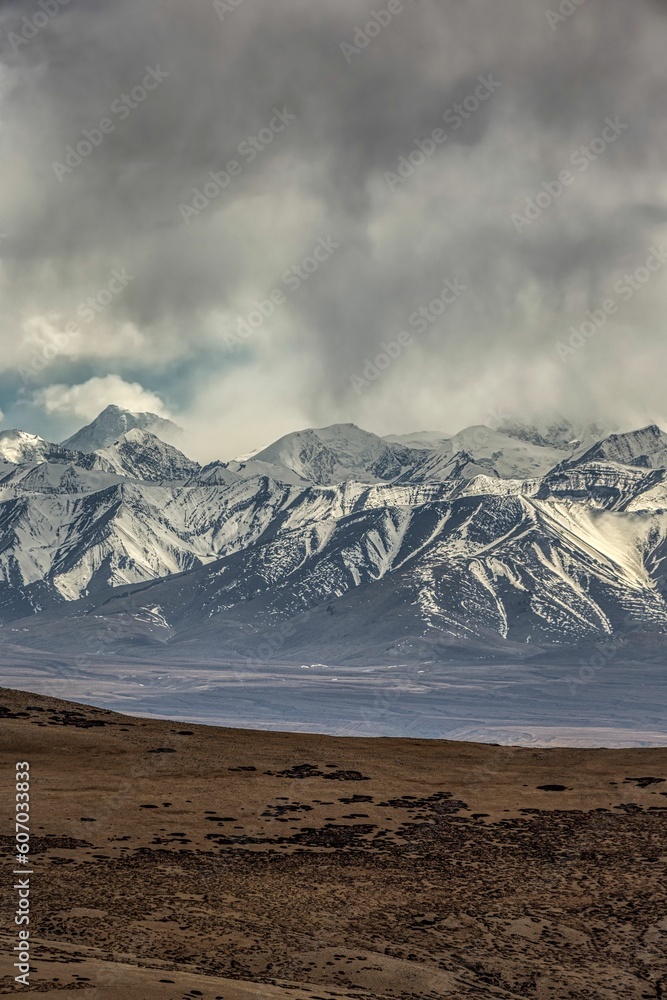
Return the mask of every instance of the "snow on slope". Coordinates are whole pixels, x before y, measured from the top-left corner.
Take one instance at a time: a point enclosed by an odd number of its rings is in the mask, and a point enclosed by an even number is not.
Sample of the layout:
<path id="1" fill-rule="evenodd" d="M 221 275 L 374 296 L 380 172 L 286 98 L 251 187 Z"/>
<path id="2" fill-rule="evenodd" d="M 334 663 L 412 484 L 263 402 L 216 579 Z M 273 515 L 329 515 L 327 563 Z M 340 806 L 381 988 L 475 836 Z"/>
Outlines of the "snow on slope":
<path id="1" fill-rule="evenodd" d="M 303 480 L 321 485 L 333 484 L 352 479 L 368 482 L 390 481 L 396 478 L 416 459 L 421 458 L 421 453 L 401 445 L 389 443 L 376 435 L 364 431 L 352 424 L 336 424 L 325 428 L 305 430 L 287 435 L 255 455 L 253 461 L 264 462 L 289 469 Z"/>
<path id="2" fill-rule="evenodd" d="M 388 442 L 406 447 L 427 450 L 438 450 L 444 448 L 453 436 L 435 431 L 426 431 L 400 435 L 386 435 L 383 439 Z"/>
<path id="3" fill-rule="evenodd" d="M 97 469 L 101 471 L 112 472 L 112 468 L 103 458 L 78 452 L 44 440 L 36 435 L 19 430 L 0 431 L 0 474 L 4 477 L 13 471 L 11 467 L 21 467 L 47 462 L 60 465 L 71 465 L 83 470 Z"/>
<path id="4" fill-rule="evenodd" d="M 332 629 L 342 657 L 371 633 L 381 650 L 406 627 L 421 638 L 439 635 L 485 643 L 501 640 L 564 643 L 614 634 L 637 621 L 658 632 L 667 628 L 667 489 L 663 432 L 653 427 L 576 448 L 566 429 L 494 431 L 480 425 L 449 438 L 415 434 L 394 442 L 345 424 L 290 434 L 247 459 L 201 467 L 150 431 L 134 426 L 93 453 L 74 451 L 16 430 L 0 436 L 0 621 L 8 622 L 56 601 L 85 599 L 105 623 L 110 592 L 116 611 L 127 601 L 131 623 L 150 622 L 172 643 L 186 635 L 194 650 L 207 634 L 219 654 L 243 632 L 309 614 L 320 606 L 346 609 L 343 631 Z M 84 445 L 108 432 L 119 414 L 105 411 L 77 440 Z M 150 582 L 151 607 L 133 590 Z M 374 606 L 375 621 L 369 622 L 369 602 Z"/>
<path id="5" fill-rule="evenodd" d="M 391 492 L 385 497 L 376 489 L 350 484 L 334 488 L 292 487 L 266 478 L 239 480 L 228 485 L 162 486 L 119 480 L 94 492 L 87 481 L 84 495 L 67 497 L 38 489 L 33 494 L 12 488 L 0 489 L 0 531 L 4 540 L 0 558 L 0 579 L 22 587 L 47 578 L 58 593 L 70 600 L 82 596 L 89 588 L 112 586 L 157 579 L 170 573 L 177 573 L 247 547 L 265 535 L 287 531 L 307 532 L 311 526 L 336 520 L 358 509 L 385 507 L 391 499 L 402 501 L 406 507 L 415 499 L 415 488 L 382 487 Z M 433 491 L 422 492 L 423 497 L 433 496 Z"/>
<path id="6" fill-rule="evenodd" d="M 5 462 L 17 465 L 24 463 L 42 461 L 51 447 L 49 443 L 36 435 L 21 430 L 13 429 L 11 430 L 0 431 L 0 459 Z"/>
<path id="7" fill-rule="evenodd" d="M 149 482 L 170 481 L 175 482 L 186 481 L 199 472 L 200 466 L 174 447 L 162 441 L 155 434 L 135 428 L 124 433 L 120 438 L 107 448 L 97 450 L 95 453 L 120 475 Z"/>
<path id="8" fill-rule="evenodd" d="M 111 404 L 104 409 L 91 423 L 82 428 L 61 444 L 64 448 L 85 452 L 91 452 L 106 448 L 111 445 L 127 432 L 134 429 L 144 430 L 165 436 L 172 436 L 179 433 L 179 428 L 171 421 L 152 413 L 140 412 L 133 412 Z"/>
<path id="9" fill-rule="evenodd" d="M 239 476 L 228 468 L 227 464 L 219 461 L 215 461 L 206 465 L 202 468 L 192 477 L 188 481 L 188 485 L 229 485 L 239 480 Z"/>
<path id="10" fill-rule="evenodd" d="M 34 495 L 0 501 L 0 531 L 4 540 L 0 558 L 0 580 L 20 587 L 45 579 L 68 601 L 82 596 L 89 588 L 113 586 L 155 579 L 184 571 L 215 557 L 228 546 L 240 546 L 262 532 L 275 507 L 270 498 L 256 489 L 238 490 L 225 511 L 218 490 L 210 491 L 132 484 L 125 481 L 97 492 L 73 497 Z M 279 504 L 286 491 L 277 489 L 274 503 Z"/>
<path id="11" fill-rule="evenodd" d="M 515 438 L 541 446 L 554 448 L 571 452 L 576 448 L 586 448 L 601 440 L 617 428 L 605 427 L 599 424 L 579 421 L 575 422 L 562 417 L 548 419 L 537 418 L 523 423 L 508 417 L 499 422 L 497 429 L 501 432 Z"/>
<path id="12" fill-rule="evenodd" d="M 123 480 L 125 476 L 95 469 L 85 470 L 74 464 L 58 464 L 45 461 L 34 465 L 30 464 L 14 466 L 8 466 L 6 471 L 0 470 L 0 500 L 32 493 L 51 494 L 80 494 L 98 491 Z"/>
<path id="13" fill-rule="evenodd" d="M 292 469 L 284 465 L 253 458 L 242 460 L 238 459 L 227 463 L 225 467 L 228 473 L 240 478 L 268 477 L 294 485 L 303 485 L 306 480 Z"/>
<path id="14" fill-rule="evenodd" d="M 568 454 L 567 450 L 532 443 L 489 428 L 483 425 L 466 429 L 452 438 L 453 452 L 464 451 L 473 456 L 475 463 L 485 467 L 488 472 L 501 478 L 524 478 L 544 475 Z"/>
<path id="15" fill-rule="evenodd" d="M 656 424 L 638 430 L 620 434 L 612 434 L 591 446 L 579 448 L 568 462 L 563 464 L 567 467 L 577 464 L 595 462 L 611 462 L 648 468 L 664 468 L 667 464 L 667 436 Z"/>
<path id="16" fill-rule="evenodd" d="M 470 478 L 481 475 L 504 479 L 524 479 L 530 477 L 542 476 L 569 456 L 569 450 L 538 444 L 494 430 L 484 425 L 476 425 L 440 442 L 435 448 L 422 448 L 421 453 L 401 475 L 400 481 L 407 482 L 443 481 L 447 479 Z"/>
<path id="17" fill-rule="evenodd" d="M 262 536 L 242 549 L 180 577 L 163 580 L 146 591 L 136 588 L 103 600 L 117 622 L 124 620 L 131 631 L 150 598 L 176 638 L 182 634 L 186 643 L 207 641 L 222 655 L 240 655 L 263 629 L 275 630 L 277 622 L 300 622 L 319 607 L 325 612 L 309 641 L 316 652 L 324 624 L 335 631 L 339 657 L 350 658 L 375 630 L 382 650 L 404 641 L 406 622 L 413 637 L 488 642 L 494 641 L 571 643 L 608 637 L 624 627 L 667 630 L 667 608 L 646 570 L 651 556 L 667 533 L 667 516 L 584 510 L 581 505 L 495 497 L 464 497 L 417 507 L 380 507 Z M 85 616 L 99 612 L 89 603 Z M 375 594 L 374 615 L 368 613 Z"/>
<path id="18" fill-rule="evenodd" d="M 569 455 L 570 451 L 529 443 L 483 426 L 471 427 L 450 438 L 430 434 L 405 436 L 401 439 L 379 438 L 350 423 L 289 434 L 255 455 L 246 465 L 255 472 L 260 470 L 259 463 L 269 463 L 268 474 L 280 479 L 280 469 L 286 469 L 303 480 L 322 485 L 353 479 L 368 483 L 385 481 L 422 482 L 474 476 L 485 473 L 499 478 L 522 478 L 544 474 Z M 229 468 L 241 471 L 233 462 Z"/>

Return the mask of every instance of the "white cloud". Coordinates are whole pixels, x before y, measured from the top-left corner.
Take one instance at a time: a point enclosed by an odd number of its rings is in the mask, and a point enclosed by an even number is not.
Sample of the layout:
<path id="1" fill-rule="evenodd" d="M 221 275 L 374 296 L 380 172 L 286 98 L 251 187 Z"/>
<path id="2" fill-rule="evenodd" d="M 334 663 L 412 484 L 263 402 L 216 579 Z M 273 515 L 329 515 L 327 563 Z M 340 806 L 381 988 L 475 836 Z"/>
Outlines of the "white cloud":
<path id="1" fill-rule="evenodd" d="M 207 385 L 201 387 L 188 415 L 179 414 L 179 422 L 184 426 L 185 436 L 179 440 L 178 447 L 191 457 L 203 463 L 219 459 L 228 460 L 266 446 L 282 435 L 307 426 L 313 422 L 307 399 L 285 390 L 289 374 L 296 370 L 301 381 L 306 385 L 308 376 L 307 363 L 282 356 L 279 343 L 267 342 L 266 356 L 246 368 L 234 367 L 222 375 L 216 374 Z"/>
<path id="2" fill-rule="evenodd" d="M 62 384 L 54 384 L 36 393 L 34 397 L 34 403 L 45 410 L 48 415 L 69 416 L 91 421 L 110 403 L 134 411 L 143 412 L 148 411 L 164 417 L 169 417 L 166 407 L 158 395 L 144 388 L 138 382 L 127 382 L 117 375 L 112 374 L 104 377 L 94 377 L 78 385 L 69 386 Z"/>

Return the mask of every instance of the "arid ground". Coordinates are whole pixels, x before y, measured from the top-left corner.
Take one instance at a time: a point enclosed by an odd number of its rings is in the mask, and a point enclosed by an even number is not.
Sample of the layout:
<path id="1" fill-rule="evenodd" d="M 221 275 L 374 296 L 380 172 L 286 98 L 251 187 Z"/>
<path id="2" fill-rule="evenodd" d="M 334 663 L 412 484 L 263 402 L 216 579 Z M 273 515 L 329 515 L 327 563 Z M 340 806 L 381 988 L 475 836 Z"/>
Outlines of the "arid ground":
<path id="1" fill-rule="evenodd" d="M 439 741 L 345 738 L 226 729 L 130 717 L 32 694 L 0 689 L 0 736 L 5 862 L 0 993 L 100 1000 L 211 1000 L 369 998 L 506 998 L 635 1000 L 667 997 L 667 749 L 534 749 Z M 13 982 L 13 827 L 15 762 L 29 760 L 31 777 L 31 986 Z"/>

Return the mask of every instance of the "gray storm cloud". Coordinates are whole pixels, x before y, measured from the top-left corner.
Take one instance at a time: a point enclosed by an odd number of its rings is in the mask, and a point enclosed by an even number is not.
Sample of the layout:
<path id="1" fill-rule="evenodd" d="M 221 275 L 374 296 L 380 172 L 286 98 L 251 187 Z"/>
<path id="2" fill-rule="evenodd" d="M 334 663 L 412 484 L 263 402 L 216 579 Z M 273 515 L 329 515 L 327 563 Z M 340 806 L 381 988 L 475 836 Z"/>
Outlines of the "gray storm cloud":
<path id="1" fill-rule="evenodd" d="M 142 386 L 198 431 L 226 440 L 225 450 L 247 450 L 300 423 L 353 420 L 381 433 L 486 421 L 493 407 L 532 414 L 545 409 L 619 421 L 663 417 L 667 266 L 633 277 L 666 238 L 665 5 L 647 0 L 503 0 L 401 0 L 331 4 L 318 0 L 234 0 L 133 0 L 16 2 L 0 6 L 0 98 L 4 181 L 0 195 L 3 411 L 17 403 L 62 413 L 91 377 Z M 465 293 L 439 306 L 446 280 L 465 286 Z M 314 249 L 329 239 L 336 250 L 317 261 Z M 124 268 L 131 277 L 120 289 L 113 275 Z M 402 331 L 412 339 L 391 358 Z"/>

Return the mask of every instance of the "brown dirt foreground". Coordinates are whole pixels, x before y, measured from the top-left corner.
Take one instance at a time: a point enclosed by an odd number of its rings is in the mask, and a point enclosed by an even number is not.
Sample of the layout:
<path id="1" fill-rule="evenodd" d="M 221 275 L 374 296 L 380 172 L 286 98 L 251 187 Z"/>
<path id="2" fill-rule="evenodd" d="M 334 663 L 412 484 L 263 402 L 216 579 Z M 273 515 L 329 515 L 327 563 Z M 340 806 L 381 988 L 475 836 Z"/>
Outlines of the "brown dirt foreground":
<path id="1" fill-rule="evenodd" d="M 667 856 L 667 749 L 527 749 L 438 741 L 342 738 L 226 729 L 134 718 L 36 695 L 0 689 L 0 742 L 5 860 L 0 994 L 47 995 L 84 1000 L 205 1000 L 387 998 L 667 998 L 667 911 L 664 875 Z M 31 978 L 27 988 L 14 982 L 12 949 L 17 942 L 13 814 L 15 763 L 31 763 Z"/>

